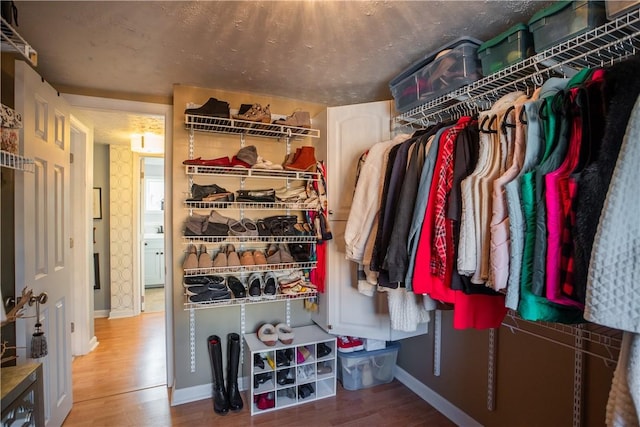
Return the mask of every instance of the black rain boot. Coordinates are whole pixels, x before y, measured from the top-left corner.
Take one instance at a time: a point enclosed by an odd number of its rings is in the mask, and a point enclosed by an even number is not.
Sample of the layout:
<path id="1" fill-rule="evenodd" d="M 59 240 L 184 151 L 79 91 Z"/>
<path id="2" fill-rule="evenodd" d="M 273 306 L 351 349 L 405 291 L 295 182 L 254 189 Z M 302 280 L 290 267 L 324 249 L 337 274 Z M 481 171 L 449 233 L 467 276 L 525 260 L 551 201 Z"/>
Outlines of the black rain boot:
<path id="1" fill-rule="evenodd" d="M 229 400 L 224 386 L 223 369 L 223 364 L 220 338 L 216 335 L 212 335 L 207 338 L 212 370 L 213 384 L 213 389 L 214 411 L 219 414 L 226 415 L 229 410 Z"/>
<path id="2" fill-rule="evenodd" d="M 228 352 L 227 369 L 228 367 L 227 376 L 227 386 L 229 406 L 232 411 L 240 411 L 243 407 L 243 403 L 241 395 L 238 388 L 238 374 L 240 350 L 240 336 L 236 333 L 230 333 L 227 337 Z"/>

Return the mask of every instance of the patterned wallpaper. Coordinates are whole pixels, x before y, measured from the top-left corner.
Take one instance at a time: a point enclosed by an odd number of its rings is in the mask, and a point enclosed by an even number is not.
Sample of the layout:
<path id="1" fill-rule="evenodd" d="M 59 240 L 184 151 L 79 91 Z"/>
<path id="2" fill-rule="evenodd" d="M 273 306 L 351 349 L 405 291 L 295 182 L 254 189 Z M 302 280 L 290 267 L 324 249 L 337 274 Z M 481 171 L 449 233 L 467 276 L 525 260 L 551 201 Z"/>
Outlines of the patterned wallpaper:
<path id="1" fill-rule="evenodd" d="M 110 145 L 110 178 L 109 182 L 110 200 L 110 251 L 111 273 L 111 318 L 131 316 L 134 314 L 133 291 L 133 226 L 134 222 L 133 211 L 133 157 L 129 147 Z"/>

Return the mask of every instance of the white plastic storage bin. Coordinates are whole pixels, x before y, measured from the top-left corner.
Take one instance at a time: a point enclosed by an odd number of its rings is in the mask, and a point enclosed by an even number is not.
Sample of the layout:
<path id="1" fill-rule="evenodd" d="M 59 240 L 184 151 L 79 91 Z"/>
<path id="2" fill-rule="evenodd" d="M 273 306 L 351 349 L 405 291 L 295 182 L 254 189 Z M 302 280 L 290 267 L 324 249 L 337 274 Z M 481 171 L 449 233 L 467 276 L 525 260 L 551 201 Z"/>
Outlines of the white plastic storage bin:
<path id="1" fill-rule="evenodd" d="M 377 385 L 391 382 L 394 377 L 394 372 L 398 351 L 401 345 L 395 341 L 387 344 L 385 349 L 370 351 L 359 351 L 351 353 L 338 353 L 338 379 L 346 390 L 355 390 L 372 387 Z"/>

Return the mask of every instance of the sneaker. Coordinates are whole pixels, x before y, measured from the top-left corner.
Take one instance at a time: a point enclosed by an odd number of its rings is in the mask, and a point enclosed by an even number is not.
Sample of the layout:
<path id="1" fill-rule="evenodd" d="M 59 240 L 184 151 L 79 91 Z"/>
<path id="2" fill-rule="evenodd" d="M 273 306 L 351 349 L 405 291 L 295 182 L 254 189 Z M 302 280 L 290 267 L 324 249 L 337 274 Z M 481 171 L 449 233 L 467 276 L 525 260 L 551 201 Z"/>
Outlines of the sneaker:
<path id="1" fill-rule="evenodd" d="M 277 291 L 277 280 L 275 274 L 270 271 L 265 274 L 265 279 L 264 290 L 263 292 L 266 299 L 275 299 Z"/>
<path id="2" fill-rule="evenodd" d="M 357 338 L 350 337 L 346 336 L 338 336 L 337 343 L 338 351 L 344 353 L 352 352 L 362 350 L 364 349 L 364 345 L 362 341 Z"/>

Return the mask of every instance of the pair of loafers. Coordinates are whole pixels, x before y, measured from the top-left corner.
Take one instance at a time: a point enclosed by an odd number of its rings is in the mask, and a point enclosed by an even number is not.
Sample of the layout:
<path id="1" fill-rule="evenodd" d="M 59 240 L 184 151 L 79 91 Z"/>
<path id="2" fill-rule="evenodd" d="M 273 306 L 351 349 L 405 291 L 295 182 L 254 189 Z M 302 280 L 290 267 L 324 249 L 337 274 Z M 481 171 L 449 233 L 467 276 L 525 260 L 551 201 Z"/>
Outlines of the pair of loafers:
<path id="1" fill-rule="evenodd" d="M 284 323 L 279 323 L 275 325 L 268 323 L 264 323 L 258 330 L 257 334 L 259 339 L 267 346 L 275 346 L 278 340 L 287 345 L 291 344 L 294 340 L 295 334 L 292 328 L 288 325 Z"/>
<path id="2" fill-rule="evenodd" d="M 229 227 L 229 234 L 233 236 L 257 236 L 259 235 L 257 223 L 252 220 L 247 218 L 244 218 L 240 220 L 231 220 L 228 225 Z"/>

